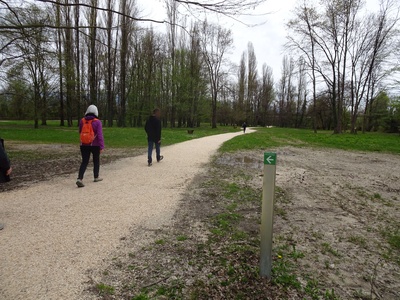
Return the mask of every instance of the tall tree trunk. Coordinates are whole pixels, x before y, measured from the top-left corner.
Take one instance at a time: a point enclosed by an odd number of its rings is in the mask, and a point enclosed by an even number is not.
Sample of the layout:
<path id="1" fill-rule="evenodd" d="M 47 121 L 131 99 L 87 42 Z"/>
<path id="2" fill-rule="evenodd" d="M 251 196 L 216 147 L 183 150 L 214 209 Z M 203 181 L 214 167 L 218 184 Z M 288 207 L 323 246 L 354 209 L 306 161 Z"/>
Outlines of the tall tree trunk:
<path id="1" fill-rule="evenodd" d="M 91 5 L 92 5 L 89 23 L 90 25 L 90 33 L 89 37 L 90 41 L 89 56 L 89 86 L 90 100 L 90 104 L 97 104 L 97 96 L 96 63 L 96 49 L 97 27 L 97 9 L 96 9 L 98 2 L 97 0 L 91 0 Z"/>
<path id="2" fill-rule="evenodd" d="M 119 127 L 126 127 L 126 80 L 127 68 L 128 42 L 128 34 L 129 36 L 128 27 L 128 21 L 126 15 L 128 11 L 127 4 L 127 0 L 121 0 L 121 13 L 123 14 L 121 18 L 121 39 L 120 62 L 120 89 L 119 98 L 120 102 Z"/>
<path id="3" fill-rule="evenodd" d="M 80 55 L 80 36 L 79 29 L 80 13 L 79 0 L 75 0 L 75 34 L 76 56 L 76 61 L 75 65 L 76 67 L 76 103 L 77 121 L 79 122 L 80 119 L 83 113 L 81 108 L 82 104 L 82 92 L 81 75 L 80 60 L 81 62 Z"/>
<path id="4" fill-rule="evenodd" d="M 61 29 L 57 29 L 57 48 L 58 56 L 59 78 L 59 110 L 60 126 L 65 126 L 65 122 L 64 117 L 65 119 L 64 110 L 64 100 L 63 71 L 63 62 L 62 41 L 62 34 Z M 61 8 L 59 4 L 57 4 L 56 7 L 56 26 L 59 27 L 61 26 Z"/>
<path id="5" fill-rule="evenodd" d="M 65 53 L 65 65 L 66 87 L 66 97 L 67 119 L 68 125 L 70 128 L 73 124 L 73 105 L 75 97 L 75 76 L 74 67 L 73 42 L 71 24 L 72 26 L 71 17 L 71 7 L 67 5 L 69 4 L 69 0 L 65 0 L 66 7 L 65 8 L 66 11 L 65 16 L 65 22 L 66 26 L 65 33 L 65 47 L 64 45 Z"/>
<path id="6" fill-rule="evenodd" d="M 113 126 L 114 111 L 113 88 L 112 81 L 114 70 L 113 72 L 112 49 L 112 34 L 113 14 L 111 10 L 112 8 L 113 1 L 109 0 L 107 6 L 108 10 L 107 17 L 107 72 L 106 82 L 107 96 L 107 114 L 108 126 L 111 127 Z"/>

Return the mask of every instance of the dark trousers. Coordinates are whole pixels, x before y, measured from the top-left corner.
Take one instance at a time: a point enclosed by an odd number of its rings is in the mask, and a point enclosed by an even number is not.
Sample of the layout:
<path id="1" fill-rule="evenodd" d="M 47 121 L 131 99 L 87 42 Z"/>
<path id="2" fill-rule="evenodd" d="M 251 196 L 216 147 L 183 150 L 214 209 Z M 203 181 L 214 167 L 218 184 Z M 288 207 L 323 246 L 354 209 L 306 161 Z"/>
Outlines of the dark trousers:
<path id="1" fill-rule="evenodd" d="M 156 153 L 156 157 L 157 161 L 159 161 L 161 156 L 160 153 L 160 143 L 152 141 L 152 140 L 148 138 L 148 163 L 152 163 L 152 157 L 153 147 L 155 144 Z"/>
<path id="2" fill-rule="evenodd" d="M 81 146 L 80 149 L 81 150 L 82 162 L 79 171 L 79 175 L 78 179 L 83 179 L 84 175 L 84 174 L 89 163 L 91 153 L 93 156 L 93 161 L 94 167 L 93 171 L 94 175 L 94 179 L 99 177 L 100 163 L 100 147 L 98 146 Z"/>

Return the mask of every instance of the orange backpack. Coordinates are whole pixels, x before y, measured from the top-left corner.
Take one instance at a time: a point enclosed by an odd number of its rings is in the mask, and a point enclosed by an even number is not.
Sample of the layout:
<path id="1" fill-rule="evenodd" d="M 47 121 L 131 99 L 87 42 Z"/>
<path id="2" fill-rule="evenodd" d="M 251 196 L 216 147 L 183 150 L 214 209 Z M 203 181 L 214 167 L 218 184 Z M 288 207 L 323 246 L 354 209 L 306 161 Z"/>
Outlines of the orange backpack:
<path id="1" fill-rule="evenodd" d="M 82 144 L 87 145 L 91 145 L 93 142 L 95 138 L 95 135 L 93 130 L 92 123 L 93 121 L 98 120 L 95 118 L 91 120 L 87 120 L 84 118 L 82 118 L 82 127 L 80 135 L 80 140 Z"/>

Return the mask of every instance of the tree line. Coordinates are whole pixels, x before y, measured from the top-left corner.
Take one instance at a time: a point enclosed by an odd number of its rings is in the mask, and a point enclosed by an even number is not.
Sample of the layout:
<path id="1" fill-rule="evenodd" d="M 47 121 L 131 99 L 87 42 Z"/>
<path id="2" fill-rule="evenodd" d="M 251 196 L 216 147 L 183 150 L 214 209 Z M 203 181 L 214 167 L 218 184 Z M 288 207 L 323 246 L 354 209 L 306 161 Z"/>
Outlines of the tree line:
<path id="1" fill-rule="evenodd" d="M 393 42 L 398 38 L 397 17 L 393 17 L 393 4 L 387 1 L 381 5 L 381 10 L 366 17 L 362 13 L 361 1 L 344 1 L 324 0 L 322 9 L 311 6 L 312 1 L 304 1 L 295 10 L 294 18 L 288 23 L 289 41 L 285 47 L 291 51 L 283 60 L 280 79 L 275 83 L 272 69 L 264 63 L 260 73 L 253 45 L 250 41 L 238 63 L 229 61 L 228 57 L 233 45 L 232 31 L 207 20 L 188 20 L 179 11 L 183 5 L 230 15 L 264 1 L 220 1 L 227 6 L 218 5 L 213 7 L 206 1 L 192 2 L 173 0 L 165 0 L 166 14 L 166 32 L 159 32 L 152 27 L 158 20 L 148 20 L 150 25 L 143 27 L 138 4 L 133 0 L 60 0 L 56 1 L 42 0 L 15 4 L 0 0 L 0 62 L 0 118 L 33 119 L 36 127 L 43 125 L 50 119 L 59 119 L 62 126 L 75 126 L 89 104 L 97 104 L 105 126 L 143 126 L 145 119 L 155 106 L 163 111 L 163 126 L 194 127 L 208 121 L 214 128 L 218 125 L 239 125 L 244 121 L 253 126 L 311 127 L 315 129 L 331 129 L 338 133 L 348 129 L 355 132 L 359 125 L 365 130 L 387 129 L 389 122 L 394 130 L 400 126 L 398 100 L 386 93 L 384 83 L 395 71 Z"/>
<path id="2" fill-rule="evenodd" d="M 287 24 L 289 33 L 287 47 L 297 55 L 299 73 L 302 74 L 305 69 L 311 84 L 311 102 L 314 130 L 321 126 L 328 129 L 333 129 L 335 133 L 340 133 L 345 130 L 355 133 L 359 130 L 368 131 L 377 129 L 377 119 L 382 112 L 382 105 L 387 102 L 386 113 L 380 117 L 390 123 L 397 122 L 397 129 L 400 124 L 397 118 L 399 106 L 398 98 L 395 93 L 389 102 L 386 101 L 389 82 L 399 84 L 393 80 L 399 72 L 399 14 L 400 6 L 397 0 L 380 0 L 378 10 L 368 13 L 365 9 L 366 2 L 361 0 L 323 0 L 321 1 L 300 1 L 295 9 L 294 18 Z M 294 68 L 294 62 L 290 61 L 284 64 L 284 73 L 281 80 L 279 89 L 281 96 L 282 109 L 290 105 L 290 100 L 295 93 L 290 84 Z M 298 88 L 297 96 L 308 91 L 301 88 L 302 82 Z"/>

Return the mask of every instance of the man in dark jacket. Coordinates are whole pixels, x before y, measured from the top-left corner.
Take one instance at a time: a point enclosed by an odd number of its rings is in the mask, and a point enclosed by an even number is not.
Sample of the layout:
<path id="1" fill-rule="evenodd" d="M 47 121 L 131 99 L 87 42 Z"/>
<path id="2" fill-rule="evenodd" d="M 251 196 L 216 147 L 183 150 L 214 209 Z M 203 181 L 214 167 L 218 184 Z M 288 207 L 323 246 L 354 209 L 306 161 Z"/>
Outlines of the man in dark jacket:
<path id="1" fill-rule="evenodd" d="M 160 155 L 161 135 L 161 123 L 160 116 L 161 118 L 161 113 L 160 109 L 157 108 L 153 110 L 153 114 L 150 116 L 146 122 L 145 126 L 145 130 L 147 134 L 148 146 L 148 166 L 152 166 L 152 157 L 153 145 L 155 145 L 156 151 L 156 156 L 157 162 L 160 162 L 163 158 L 164 157 Z"/>
<path id="2" fill-rule="evenodd" d="M 5 151 L 4 144 L 4 140 L 0 138 L 0 183 L 2 183 L 10 181 L 10 177 L 9 175 L 11 174 L 12 170 L 9 159 L 6 152 Z M 0 230 L 4 229 L 4 225 L 0 223 Z"/>
<path id="3" fill-rule="evenodd" d="M 0 138 L 0 183 L 2 183 L 10 181 L 10 175 L 12 170 L 9 159 L 5 150 L 4 145 L 4 140 Z"/>

